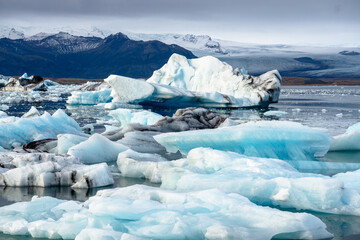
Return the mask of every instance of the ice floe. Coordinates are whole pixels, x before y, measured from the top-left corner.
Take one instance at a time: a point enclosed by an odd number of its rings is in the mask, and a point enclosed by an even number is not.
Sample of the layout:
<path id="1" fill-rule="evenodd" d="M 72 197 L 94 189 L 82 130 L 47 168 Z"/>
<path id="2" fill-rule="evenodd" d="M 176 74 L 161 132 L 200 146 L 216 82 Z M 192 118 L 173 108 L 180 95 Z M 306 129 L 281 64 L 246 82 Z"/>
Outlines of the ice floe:
<path id="1" fill-rule="evenodd" d="M 29 202 L 17 203 L 0 208 L 0 231 L 7 234 L 20 235 L 29 235 L 33 237 L 75 239 L 92 239 L 89 235 L 104 237 L 108 239 L 233 239 L 269 239 L 273 237 L 288 238 L 300 238 L 317 239 L 328 238 L 333 236 L 326 231 L 326 226 L 321 220 L 314 216 L 306 213 L 292 213 L 255 205 L 246 198 L 236 194 L 227 194 L 215 189 L 189 192 L 177 192 L 139 185 L 135 185 L 130 187 L 99 191 L 96 196 L 83 203 L 61 200 L 49 197 L 34 198 Z"/>
<path id="2" fill-rule="evenodd" d="M 294 208 L 298 210 L 309 210 L 328 213 L 352 215 L 360 216 L 360 192 L 359 184 L 353 183 L 360 171 L 341 173 L 332 177 L 319 174 L 307 173 L 301 173 L 286 162 L 278 159 L 249 157 L 235 153 L 215 150 L 207 148 L 198 148 L 190 151 L 187 158 L 174 161 L 161 161 L 161 159 L 148 160 L 139 158 L 136 154 L 125 152 L 118 157 L 118 167 L 124 176 L 133 177 L 145 177 L 155 182 L 161 182 L 163 188 L 189 191 L 210 189 L 216 186 L 223 191 L 231 193 L 237 193 L 248 198 L 255 203 L 262 205 L 278 206 L 282 208 Z"/>
<path id="3" fill-rule="evenodd" d="M 301 125 L 300 123 L 284 121 L 260 121 L 256 122 L 250 122 L 236 126 L 196 131 L 190 131 L 175 133 L 166 133 L 154 136 L 155 140 L 165 147 L 170 152 L 175 152 L 179 151 L 186 155 L 191 149 L 199 147 L 210 147 L 215 149 L 236 152 L 250 156 L 261 157 L 275 158 L 287 160 L 313 160 L 317 156 L 323 156 L 328 151 L 332 138 L 325 129 L 313 128 Z"/>

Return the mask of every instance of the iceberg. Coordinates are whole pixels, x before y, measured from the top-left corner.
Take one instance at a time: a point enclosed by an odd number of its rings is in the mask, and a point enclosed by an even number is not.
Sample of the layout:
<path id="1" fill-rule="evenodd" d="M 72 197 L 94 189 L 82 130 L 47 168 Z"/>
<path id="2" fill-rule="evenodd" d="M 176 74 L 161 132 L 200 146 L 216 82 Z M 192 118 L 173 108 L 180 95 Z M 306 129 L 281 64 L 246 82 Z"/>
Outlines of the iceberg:
<path id="1" fill-rule="evenodd" d="M 111 89 L 102 89 L 104 90 L 92 91 L 73 91 L 67 100 L 67 104 L 74 105 L 95 105 L 101 103 L 107 103 L 111 101 L 112 100 L 111 93 Z"/>
<path id="2" fill-rule="evenodd" d="M 329 151 L 360 151 L 360 122 L 358 122 L 347 129 L 345 133 L 334 137 L 334 140 L 331 145 Z"/>
<path id="3" fill-rule="evenodd" d="M 32 106 L 29 111 L 25 113 L 22 117 L 23 118 L 39 117 L 40 115 L 39 111 L 33 106 Z"/>
<path id="4" fill-rule="evenodd" d="M 121 76 L 111 75 L 104 80 L 112 87 L 111 95 L 113 98 L 113 102 L 123 102 L 132 103 L 170 105 L 182 106 L 183 105 L 204 105 L 222 107 L 242 107 L 265 106 L 277 101 L 280 93 L 281 76 L 277 70 L 268 72 L 258 77 L 242 74 L 234 69 L 229 65 L 221 61 L 214 57 L 209 56 L 196 59 L 187 59 L 183 56 L 177 54 L 173 54 L 162 68 L 156 71 L 147 81 L 139 80 Z"/>
<path id="5" fill-rule="evenodd" d="M 288 114 L 287 112 L 283 111 L 275 111 L 272 110 L 264 112 L 264 116 L 271 117 L 280 117 Z"/>
<path id="6" fill-rule="evenodd" d="M 59 134 L 57 137 L 58 141 L 57 142 L 57 150 L 56 150 L 58 154 L 67 154 L 69 149 L 74 146 L 88 139 L 87 137 L 83 136 L 76 135 L 72 134 Z"/>
<path id="7" fill-rule="evenodd" d="M 99 134 L 95 134 L 86 140 L 68 149 L 68 154 L 78 158 L 82 163 L 89 164 L 108 162 L 115 162 L 119 153 L 124 151 L 129 148 L 120 143 L 114 142 L 103 136 Z"/>
<path id="8" fill-rule="evenodd" d="M 13 122 L 9 123 L 0 123 L 0 146 L 6 149 L 11 149 L 15 147 L 20 146 L 27 143 L 32 141 L 50 138 L 56 138 L 57 135 L 63 133 L 68 133 L 81 135 L 81 129 L 78 123 L 61 110 L 59 109 L 52 115 L 46 112 L 42 116 L 29 118 L 20 118 Z"/>
<path id="9" fill-rule="evenodd" d="M 249 156 L 269 158 L 274 158 L 286 160 L 315 160 L 315 157 L 324 155 L 328 150 L 332 139 L 326 129 L 313 128 L 304 126 L 299 123 L 284 121 L 259 121 L 257 122 L 250 122 L 230 127 L 225 127 L 217 129 L 210 129 L 195 131 L 190 131 L 175 133 L 173 132 L 160 134 L 153 137 L 155 140 L 166 148 L 168 152 L 175 152 L 179 151 L 186 155 L 191 149 L 199 147 L 209 147 L 214 149 L 235 152 Z"/>
<path id="10" fill-rule="evenodd" d="M 21 202 L 0 208 L 0 231 L 7 234 L 18 235 L 28 235 L 39 238 L 87 239 L 90 234 L 94 236 L 106 236 L 110 239 L 258 239 L 269 239 L 273 237 L 319 239 L 333 237 L 326 230 L 326 225 L 318 218 L 307 213 L 292 213 L 255 205 L 246 198 L 236 194 L 227 194 L 215 189 L 187 192 L 178 192 L 140 185 L 135 185 L 128 187 L 101 191 L 84 203 L 61 200 L 49 197 L 34 198 L 29 202 Z"/>
<path id="11" fill-rule="evenodd" d="M 0 173 L 0 186 L 21 187 L 31 187 L 70 186 L 73 188 L 90 188 L 110 185 L 114 183 L 111 173 L 106 163 L 88 166 L 80 163 L 78 159 L 67 155 L 60 155 L 45 153 L 21 153 L 8 152 L 4 153 L 0 153 L 0 163 L 4 171 Z"/>
<path id="12" fill-rule="evenodd" d="M 235 153 L 216 150 L 208 148 L 198 148 L 190 151 L 186 159 L 171 161 L 144 160 L 139 159 L 136 155 L 124 153 L 118 156 L 118 167 L 124 176 L 147 178 L 154 182 L 161 183 L 162 188 L 184 191 L 194 191 L 210 189 L 216 186 L 223 191 L 229 193 L 236 193 L 246 197 L 255 203 L 267 206 L 276 206 L 286 209 L 308 210 L 327 213 L 360 216 L 360 186 L 355 180 L 359 175 L 360 171 L 341 173 L 332 177 L 319 174 L 307 173 L 301 173 L 286 162 L 278 159 L 249 157 Z"/>
<path id="13" fill-rule="evenodd" d="M 145 110 L 139 111 L 128 109 L 118 109 L 110 111 L 109 115 L 118 121 L 121 125 L 121 127 L 126 127 L 128 123 L 138 123 L 144 125 L 152 125 L 156 123 L 158 121 L 163 118 L 163 116 L 159 114 L 155 113 Z"/>

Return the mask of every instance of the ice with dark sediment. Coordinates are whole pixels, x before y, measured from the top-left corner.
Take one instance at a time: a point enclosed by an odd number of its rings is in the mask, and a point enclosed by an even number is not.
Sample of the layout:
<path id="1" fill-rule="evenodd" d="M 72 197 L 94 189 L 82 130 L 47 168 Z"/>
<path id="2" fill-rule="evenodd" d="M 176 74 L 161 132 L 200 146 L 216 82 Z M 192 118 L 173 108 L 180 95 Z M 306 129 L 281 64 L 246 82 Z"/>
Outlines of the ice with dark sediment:
<path id="1" fill-rule="evenodd" d="M 73 188 L 88 188 L 106 186 L 114 183 L 111 173 L 106 163 L 102 163 L 94 165 L 84 165 L 75 157 L 67 155 L 60 155 L 48 153 L 34 152 L 35 153 L 21 152 L 5 152 L 0 154 L 0 164 L 1 168 L 0 177 L 0 185 L 10 187 L 40 187 L 63 186 L 70 186 Z"/>

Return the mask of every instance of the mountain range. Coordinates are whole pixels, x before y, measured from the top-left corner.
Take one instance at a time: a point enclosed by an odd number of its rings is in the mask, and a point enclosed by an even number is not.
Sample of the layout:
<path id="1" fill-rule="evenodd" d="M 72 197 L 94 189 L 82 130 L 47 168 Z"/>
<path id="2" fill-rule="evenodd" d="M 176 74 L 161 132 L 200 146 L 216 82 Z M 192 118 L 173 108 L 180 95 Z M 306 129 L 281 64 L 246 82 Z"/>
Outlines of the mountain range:
<path id="1" fill-rule="evenodd" d="M 45 76 L 64 77 L 99 78 L 115 73 L 133 77 L 141 77 L 145 78 L 151 75 L 152 71 L 158 69 L 166 62 L 166 58 L 174 52 L 190 57 L 212 55 L 228 63 L 234 67 L 245 68 L 249 74 L 257 75 L 272 69 L 278 69 L 283 76 L 318 78 L 360 78 L 360 47 L 351 48 L 340 46 L 297 46 L 282 44 L 255 44 L 215 39 L 206 35 L 180 34 L 152 34 L 125 32 L 111 35 L 111 31 L 94 27 L 86 29 L 66 28 L 52 29 L 52 31 L 67 31 L 58 33 L 48 32 L 40 32 L 35 29 L 18 29 L 0 26 L 0 48 L 0 52 L 8 55 L 0 54 L 0 74 L 20 75 L 25 71 L 38 71 Z M 118 44 L 107 42 L 116 35 L 132 45 L 133 50 L 126 48 L 127 44 L 120 44 L 123 40 L 118 39 Z M 148 60 L 150 50 L 153 53 Z M 17 48 L 17 52 L 12 51 Z M 27 52 L 32 52 L 29 56 Z"/>
<path id="2" fill-rule="evenodd" d="M 87 78 L 92 79 L 101 78 L 105 78 L 110 74 L 116 74 L 138 78 L 146 78 L 151 76 L 153 71 L 164 65 L 173 53 L 177 53 L 190 58 L 196 57 L 190 51 L 176 45 L 168 45 L 159 41 L 138 41 L 132 40 L 122 33 L 111 35 L 103 39 L 98 37 L 90 37 L 74 36 L 67 33 L 61 32 L 57 34 L 46 36 L 46 34 L 39 35 L 28 38 L 11 39 L 5 38 L 0 38 L 0 72 L 5 75 L 21 75 L 25 72 L 48 77 L 58 77 Z"/>

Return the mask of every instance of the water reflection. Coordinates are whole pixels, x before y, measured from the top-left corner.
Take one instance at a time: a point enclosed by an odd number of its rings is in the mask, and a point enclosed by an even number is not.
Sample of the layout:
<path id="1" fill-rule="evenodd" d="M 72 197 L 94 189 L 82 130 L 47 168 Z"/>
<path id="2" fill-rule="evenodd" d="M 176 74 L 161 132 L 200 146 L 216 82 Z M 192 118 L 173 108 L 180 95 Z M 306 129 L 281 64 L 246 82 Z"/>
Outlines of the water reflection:
<path id="1" fill-rule="evenodd" d="M 34 195 L 39 197 L 46 196 L 54 197 L 60 199 L 68 200 L 85 201 L 90 197 L 96 195 L 97 191 L 104 189 L 108 189 L 112 188 L 129 186 L 137 184 L 141 184 L 158 187 L 160 184 L 155 184 L 148 181 L 149 180 L 134 178 L 127 178 L 116 174 L 114 177 L 114 184 L 109 186 L 99 188 L 83 189 L 73 189 L 69 187 L 45 187 L 47 188 L 39 187 L 0 187 L 0 207 L 16 202 L 26 201 L 30 201 Z"/>

